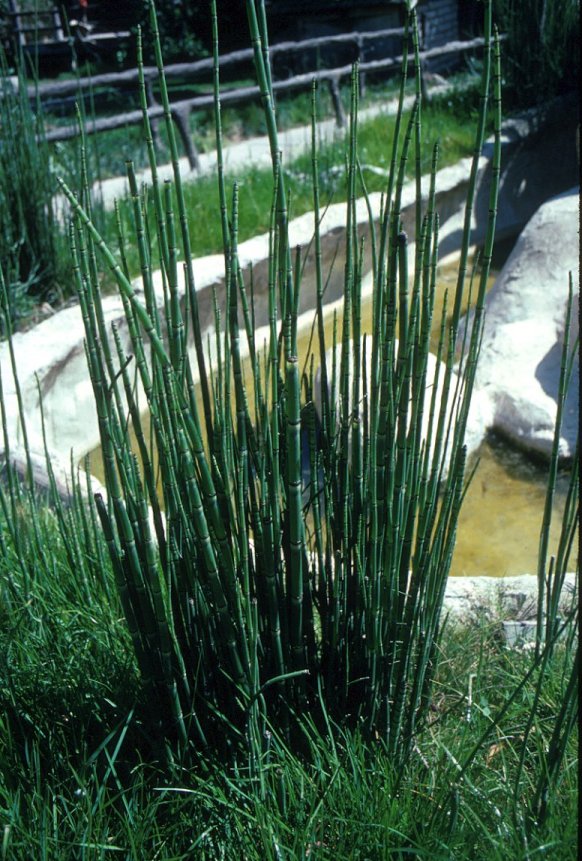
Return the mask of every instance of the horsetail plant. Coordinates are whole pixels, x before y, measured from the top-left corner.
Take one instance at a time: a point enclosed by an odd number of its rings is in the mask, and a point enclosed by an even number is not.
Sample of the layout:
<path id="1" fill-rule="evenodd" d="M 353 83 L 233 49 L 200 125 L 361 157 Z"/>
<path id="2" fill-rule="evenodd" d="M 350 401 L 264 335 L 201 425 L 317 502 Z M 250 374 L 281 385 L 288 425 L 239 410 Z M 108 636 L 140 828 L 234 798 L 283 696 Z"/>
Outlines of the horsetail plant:
<path id="1" fill-rule="evenodd" d="M 98 411 L 108 497 L 96 502 L 133 645 L 159 731 L 187 759 L 207 746 L 233 750 L 246 743 L 254 768 L 259 765 L 269 730 L 295 740 L 302 714 L 309 712 L 315 723 L 343 722 L 385 742 L 396 764 L 405 763 L 427 711 L 439 636 L 441 610 L 465 485 L 464 437 L 483 322 L 483 302 L 494 234 L 500 150 L 499 41 L 491 35 L 491 2 L 487 2 L 481 101 L 458 282 L 450 321 L 443 316 L 433 380 L 428 367 L 439 239 L 435 178 L 439 158 L 435 149 L 426 207 L 420 198 L 421 96 L 415 16 L 410 12 L 404 45 L 400 102 L 380 223 L 362 239 L 356 220 L 356 195 L 367 197 L 358 158 L 357 69 L 351 81 L 351 115 L 346 160 L 346 224 L 343 322 L 335 322 L 330 354 L 325 343 L 320 203 L 317 176 L 316 92 L 313 97 L 313 187 L 316 270 L 314 348 L 302 371 L 298 351 L 298 311 L 302 284 L 302 255 L 291 251 L 285 169 L 279 149 L 263 0 L 247 0 L 248 19 L 274 169 L 268 276 L 268 334 L 264 345 L 256 338 L 254 284 L 241 269 L 238 247 L 238 185 L 227 191 L 222 154 L 216 7 L 212 2 L 218 193 L 225 260 L 224 296 L 215 295 L 215 320 L 206 355 L 198 310 L 184 201 L 153 5 L 150 14 L 174 173 L 173 190 L 160 187 L 146 111 L 144 117 L 153 184 L 148 196 L 137 187 L 132 165 L 128 167 L 144 304 L 129 280 L 123 258 L 105 243 L 85 206 L 61 183 L 73 211 L 71 234 L 76 280 L 86 331 L 87 355 Z M 494 167 L 489 220 L 475 312 L 458 374 L 454 367 L 470 237 L 470 220 L 491 80 L 496 111 Z M 124 303 L 131 349 L 124 348 L 116 332 L 110 348 L 103 320 L 95 260 L 98 255 L 114 276 Z M 371 333 L 361 336 L 363 243 L 373 246 L 373 321 Z M 401 206 L 406 164 L 414 158 L 418 199 L 414 237 L 403 231 Z M 416 103 L 407 120 L 402 112 L 410 33 L 415 70 Z M 151 415 L 155 452 L 142 431 L 134 380 L 139 379 Z M 141 464 L 131 451 L 127 432 L 128 416 L 136 427 Z M 154 287 L 153 266 L 161 268 L 161 301 Z M 195 380 L 201 381 L 202 411 L 197 406 Z M 154 262 L 151 238 L 156 233 L 159 259 Z M 245 378 L 243 349 L 251 356 Z M 120 252 L 128 240 L 120 231 Z"/>

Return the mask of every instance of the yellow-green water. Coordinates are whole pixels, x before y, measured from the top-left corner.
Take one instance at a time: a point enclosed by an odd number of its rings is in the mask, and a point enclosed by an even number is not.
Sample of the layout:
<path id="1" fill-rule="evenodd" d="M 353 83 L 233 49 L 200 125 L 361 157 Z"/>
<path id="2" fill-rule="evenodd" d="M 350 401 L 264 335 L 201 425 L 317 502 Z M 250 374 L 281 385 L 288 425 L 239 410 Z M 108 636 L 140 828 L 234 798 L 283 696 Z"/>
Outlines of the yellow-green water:
<path id="1" fill-rule="evenodd" d="M 513 451 L 501 441 L 489 437 L 483 444 L 479 452 L 479 465 L 466 495 L 459 522 L 451 574 L 471 576 L 479 575 L 504 576 L 536 572 L 539 536 L 545 496 L 546 473 L 544 469 L 529 462 L 525 455 Z M 452 290 L 456 281 L 457 265 L 452 265 L 440 268 L 435 313 L 432 349 L 436 348 L 440 315 L 445 288 Z M 551 532 L 550 553 L 557 545 L 560 517 L 564 502 L 567 479 L 562 477 L 555 500 L 553 526 Z M 312 332 L 306 327 L 298 336 L 298 352 L 301 368 L 307 358 Z M 370 297 L 362 301 L 362 334 L 371 331 L 372 302 Z M 91 452 L 91 470 L 99 479 L 104 480 L 100 447 Z M 326 319 L 326 344 L 331 346 L 333 331 L 333 313 L 328 313 Z M 338 310 L 338 333 L 341 333 L 342 312 Z M 149 422 L 146 415 L 143 423 L 148 438 Z M 497 273 L 491 273 L 489 287 L 494 281 Z M 252 389 L 247 393 L 252 404 Z"/>
<path id="2" fill-rule="evenodd" d="M 491 576 L 509 576 L 536 572 L 540 529 L 542 521 L 546 490 L 547 470 L 529 461 L 523 453 L 512 450 L 501 440 L 491 435 L 482 445 L 479 451 L 479 464 L 465 498 L 459 520 L 451 574 L 470 576 L 485 574 Z M 564 473 L 559 476 L 554 502 L 552 526 L 550 532 L 550 554 L 557 549 L 560 530 L 560 520 L 567 490 L 568 475 Z"/>

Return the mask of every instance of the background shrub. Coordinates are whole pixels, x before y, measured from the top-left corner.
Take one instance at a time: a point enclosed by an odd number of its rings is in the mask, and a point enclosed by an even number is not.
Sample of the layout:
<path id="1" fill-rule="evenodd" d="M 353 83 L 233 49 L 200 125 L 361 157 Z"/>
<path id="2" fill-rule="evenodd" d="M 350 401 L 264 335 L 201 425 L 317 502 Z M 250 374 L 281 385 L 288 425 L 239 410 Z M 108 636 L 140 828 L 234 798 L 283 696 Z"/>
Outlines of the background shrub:
<path id="1" fill-rule="evenodd" d="M 495 15 L 500 30 L 508 35 L 503 54 L 503 66 L 506 83 L 505 103 L 527 106 L 542 102 L 559 94 L 578 89 L 580 73 L 580 3 L 576 0 L 495 0 Z"/>
<path id="2" fill-rule="evenodd" d="M 33 110 L 27 95 L 26 81 L 21 73 L 11 79 L 7 73 L 6 65 L 2 62 L 0 84 L 0 210 L 3 214 L 0 224 L 0 254 L 7 283 L 12 316 L 15 320 L 29 312 L 35 303 L 54 302 L 62 296 L 67 274 L 71 272 L 70 259 L 66 239 L 57 219 L 55 204 L 56 182 L 51 166 L 49 148 L 43 136 L 43 119 L 40 104 Z"/>

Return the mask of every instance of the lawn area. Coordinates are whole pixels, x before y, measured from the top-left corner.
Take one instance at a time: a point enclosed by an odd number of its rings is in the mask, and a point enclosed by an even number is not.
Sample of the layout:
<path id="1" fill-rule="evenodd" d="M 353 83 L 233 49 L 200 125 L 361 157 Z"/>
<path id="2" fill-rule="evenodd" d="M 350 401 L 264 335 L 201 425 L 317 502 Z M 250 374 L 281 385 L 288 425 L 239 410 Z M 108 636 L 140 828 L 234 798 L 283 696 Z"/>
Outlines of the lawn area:
<path id="1" fill-rule="evenodd" d="M 409 767 L 396 773 L 381 738 L 371 745 L 342 727 L 315 727 L 304 714 L 305 754 L 293 753 L 275 732 L 264 739 L 264 754 L 257 773 L 241 755 L 225 768 L 201 750 L 195 766 L 185 769 L 156 746 L 148 705 L 141 696 L 139 679 L 104 540 L 88 522 L 83 552 L 72 556 L 66 526 L 78 528 L 79 508 L 72 509 L 60 524 L 54 512 L 23 498 L 16 531 L 0 513 L 3 551 L 0 558 L 0 812 L 3 831 L 2 858 L 15 861 L 113 858 L 174 860 L 195 858 L 292 859 L 497 859 L 501 861 L 536 858 L 566 861 L 576 858 L 577 816 L 577 734 L 569 739 L 544 827 L 532 827 L 528 818 L 570 666 L 570 639 L 556 649 L 539 688 L 540 667 L 518 691 L 524 675 L 532 669 L 531 651 L 507 650 L 500 638 L 496 614 L 477 614 L 468 624 L 447 624 L 439 649 L 439 662 L 427 724 L 419 730 Z M 528 730 L 531 705 L 538 696 L 535 724 Z M 480 748 L 463 775 L 459 772 L 477 744 Z M 500 717 L 505 702 L 518 690 L 513 702 Z M 522 765 L 522 740 L 529 733 Z"/>
<path id="2" fill-rule="evenodd" d="M 434 146 L 438 142 L 440 155 L 438 166 L 442 168 L 472 154 L 474 145 L 474 123 L 479 103 L 478 81 L 466 87 L 433 99 L 422 111 L 423 144 L 421 158 L 421 172 L 429 174 Z M 204 176 L 196 181 L 186 183 L 183 190 L 190 219 L 190 239 L 193 256 L 222 252 L 222 235 L 220 221 L 213 217 L 219 203 L 216 176 Z M 243 241 L 257 235 L 268 232 L 273 191 L 272 170 L 252 167 L 228 178 L 231 182 L 236 180 L 239 190 L 239 240 Z M 388 173 L 396 120 L 394 116 L 384 115 L 361 122 L 358 132 L 358 150 L 367 192 L 385 191 L 387 179 L 377 171 Z M 323 145 L 318 153 L 318 175 L 321 207 L 347 200 L 346 159 L 348 142 Z M 313 210 L 312 154 L 304 154 L 285 167 L 285 177 L 288 190 L 290 219 Z M 115 215 L 107 212 L 103 217 L 103 233 L 114 248 L 117 228 Z M 133 231 L 132 210 L 130 201 L 121 201 L 120 208 L 123 231 L 127 236 Z M 139 261 L 135 245 L 125 248 L 130 275 L 140 274 Z M 414 177 L 415 165 L 411 158 L 407 166 L 406 178 Z M 155 261 L 157 240 L 152 234 L 152 245 Z M 493 126 L 490 116 L 487 129 L 491 133 Z M 364 194 L 360 184 L 357 190 L 359 196 Z M 405 113 L 403 123 L 410 114 Z"/>

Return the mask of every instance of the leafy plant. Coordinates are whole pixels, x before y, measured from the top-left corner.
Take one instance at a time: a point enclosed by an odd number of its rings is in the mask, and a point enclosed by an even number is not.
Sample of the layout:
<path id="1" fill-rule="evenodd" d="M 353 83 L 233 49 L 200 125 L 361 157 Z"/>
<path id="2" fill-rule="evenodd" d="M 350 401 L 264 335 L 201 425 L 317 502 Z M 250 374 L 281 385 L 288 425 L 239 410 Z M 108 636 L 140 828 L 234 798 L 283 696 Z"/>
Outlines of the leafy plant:
<path id="1" fill-rule="evenodd" d="M 495 10 L 496 20 L 501 30 L 507 33 L 506 49 L 504 53 L 508 95 L 511 101 L 518 105 L 527 106 L 545 101 L 561 93 L 577 90 L 580 70 L 580 46 L 579 42 L 580 6 L 578 0 L 565 0 L 561 4 L 550 0 L 495 0 Z"/>

